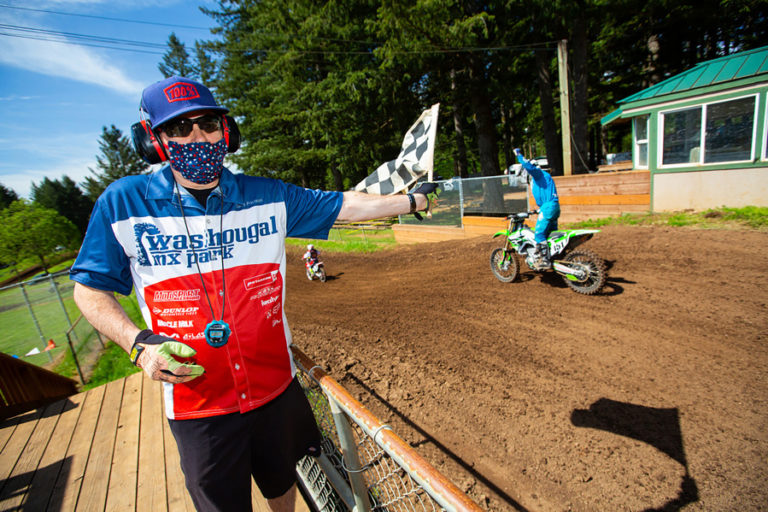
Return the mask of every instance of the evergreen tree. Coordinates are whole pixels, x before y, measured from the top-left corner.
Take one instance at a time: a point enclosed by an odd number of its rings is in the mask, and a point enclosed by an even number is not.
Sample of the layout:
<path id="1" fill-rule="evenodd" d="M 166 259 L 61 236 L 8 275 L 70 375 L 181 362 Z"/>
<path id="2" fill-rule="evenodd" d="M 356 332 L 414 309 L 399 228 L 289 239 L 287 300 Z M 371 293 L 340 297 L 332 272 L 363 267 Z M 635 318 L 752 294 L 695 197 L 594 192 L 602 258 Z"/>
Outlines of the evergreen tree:
<path id="1" fill-rule="evenodd" d="M 81 238 L 85 235 L 91 211 L 95 203 L 90 198 L 86 197 L 74 181 L 67 176 L 63 176 L 61 180 L 51 180 L 46 177 L 39 185 L 32 183 L 32 198 L 34 202 L 46 208 L 53 209 L 73 223 L 79 231 Z"/>
<path id="2" fill-rule="evenodd" d="M 176 75 L 191 78 L 198 78 L 199 76 L 195 68 L 190 62 L 190 57 L 187 51 L 184 43 L 179 40 L 175 33 L 171 33 L 167 41 L 168 49 L 163 56 L 162 61 L 158 66 L 158 70 L 167 78 Z"/>
<path id="3" fill-rule="evenodd" d="M 114 181 L 125 176 L 142 174 L 148 171 L 149 167 L 135 151 L 130 141 L 119 129 L 112 125 L 109 129 L 104 126 L 99 146 L 102 154 L 96 156 L 97 162 L 97 169 L 88 168 L 94 176 L 88 176 L 81 185 L 90 199 L 94 202 L 108 185 Z"/>
<path id="4" fill-rule="evenodd" d="M 15 191 L 6 187 L 2 184 L 0 184 L 0 210 L 7 208 L 10 204 L 19 199 L 19 198 Z"/>

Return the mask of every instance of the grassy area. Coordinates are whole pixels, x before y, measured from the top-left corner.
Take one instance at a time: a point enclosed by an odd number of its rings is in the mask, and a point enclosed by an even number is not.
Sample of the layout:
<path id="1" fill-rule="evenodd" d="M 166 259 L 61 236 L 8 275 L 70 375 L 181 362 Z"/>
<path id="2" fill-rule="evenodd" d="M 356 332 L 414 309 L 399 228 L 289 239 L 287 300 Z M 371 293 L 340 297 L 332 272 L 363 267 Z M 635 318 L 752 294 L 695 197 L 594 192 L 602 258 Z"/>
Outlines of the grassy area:
<path id="1" fill-rule="evenodd" d="M 105 384 L 111 381 L 126 377 L 141 370 L 132 365 L 125 351 L 118 345 L 109 341 L 95 365 L 92 373 L 87 383 L 84 387 L 85 390 Z M 134 290 L 129 297 L 125 297 L 120 295 L 116 296 L 129 317 L 135 324 L 141 328 L 145 328 L 146 326 L 140 311 Z"/>
<path id="2" fill-rule="evenodd" d="M 111 381 L 126 377 L 142 370 L 132 365 L 125 351 L 119 346 L 112 342 L 108 342 L 94 369 L 88 382 L 83 388 L 84 391 L 107 383 Z"/>
<path id="3" fill-rule="evenodd" d="M 348 229 L 335 228 L 330 231 L 328 240 L 295 239 L 291 238 L 286 239 L 286 245 L 306 247 L 310 243 L 315 245 L 323 251 L 336 252 L 352 252 L 367 253 L 392 248 L 397 245 L 391 228 L 376 229 L 366 228 L 352 228 Z"/>
<path id="4" fill-rule="evenodd" d="M 741 208 L 727 208 L 711 209 L 699 212 L 692 211 L 636 214 L 624 214 L 620 216 L 567 224 L 569 228 L 590 228 L 613 225 L 661 225 L 681 227 L 686 226 L 692 226 L 705 229 L 728 229 L 741 228 L 764 229 L 768 228 L 768 207 L 760 207 L 750 206 Z"/>

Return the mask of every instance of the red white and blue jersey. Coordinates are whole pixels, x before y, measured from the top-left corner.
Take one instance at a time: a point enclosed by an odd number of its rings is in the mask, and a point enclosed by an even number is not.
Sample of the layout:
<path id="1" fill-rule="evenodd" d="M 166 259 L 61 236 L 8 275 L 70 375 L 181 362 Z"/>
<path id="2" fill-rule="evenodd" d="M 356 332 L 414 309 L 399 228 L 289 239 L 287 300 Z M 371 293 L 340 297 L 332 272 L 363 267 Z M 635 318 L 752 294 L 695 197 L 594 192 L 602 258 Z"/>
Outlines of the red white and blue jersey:
<path id="1" fill-rule="evenodd" d="M 205 368 L 205 374 L 185 384 L 165 384 L 165 411 L 170 419 L 190 419 L 252 410 L 270 401 L 287 387 L 296 371 L 290 352 L 291 335 L 284 312 L 286 258 L 284 241 L 286 237 L 327 239 L 328 233 L 338 215 L 343 201 L 341 193 L 309 190 L 272 179 L 234 174 L 225 169 L 205 209 L 182 187 L 176 186 L 169 166 L 154 173 L 123 178 L 110 185 L 96 202 L 81 250 L 71 271 L 71 279 L 87 286 L 128 295 L 134 287 L 144 319 L 153 332 L 183 342 L 198 351 L 193 360 Z M 225 297 L 223 318 L 232 331 L 225 346 L 216 349 L 205 342 L 204 331 L 209 321 L 222 319 L 222 303 Z"/>

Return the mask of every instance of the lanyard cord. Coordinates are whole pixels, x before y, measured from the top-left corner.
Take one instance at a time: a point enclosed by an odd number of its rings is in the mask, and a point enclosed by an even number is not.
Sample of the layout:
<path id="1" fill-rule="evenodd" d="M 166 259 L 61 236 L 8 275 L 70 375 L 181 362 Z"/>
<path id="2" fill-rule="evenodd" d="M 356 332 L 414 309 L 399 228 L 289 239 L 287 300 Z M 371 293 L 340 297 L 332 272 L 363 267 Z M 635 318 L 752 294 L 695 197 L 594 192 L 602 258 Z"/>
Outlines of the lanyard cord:
<path id="1" fill-rule="evenodd" d="M 214 321 L 218 321 L 214 312 L 200 268 L 198 260 L 191 237 L 187 223 L 180 193 L 178 187 L 178 183 L 175 183 L 178 198 L 183 220 L 195 261 L 199 277 Z M 221 203 L 220 224 L 220 235 L 222 286 L 222 301 L 221 322 L 224 318 L 226 298 L 226 284 L 224 266 L 224 252 L 223 229 L 223 192 L 220 198 Z"/>

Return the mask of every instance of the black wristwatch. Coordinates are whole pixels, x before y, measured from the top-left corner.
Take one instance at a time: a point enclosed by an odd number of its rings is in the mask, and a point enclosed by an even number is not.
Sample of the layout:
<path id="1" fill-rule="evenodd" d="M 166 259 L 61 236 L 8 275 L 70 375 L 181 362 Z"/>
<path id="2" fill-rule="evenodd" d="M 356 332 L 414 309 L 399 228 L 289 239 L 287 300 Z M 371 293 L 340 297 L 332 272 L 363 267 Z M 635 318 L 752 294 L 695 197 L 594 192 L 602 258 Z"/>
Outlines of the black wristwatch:
<path id="1" fill-rule="evenodd" d="M 139 341 L 135 341 L 133 344 L 129 353 L 130 360 L 133 365 L 138 367 L 137 361 L 140 355 L 145 348 L 143 345 L 139 345 Z"/>
<path id="2" fill-rule="evenodd" d="M 410 214 L 416 213 L 417 209 L 416 202 L 413 194 L 409 193 L 408 192 L 407 196 L 410 202 Z"/>
<path id="3" fill-rule="evenodd" d="M 129 352 L 129 356 L 130 360 L 133 365 L 138 367 L 137 361 L 140 355 L 145 348 L 143 345 L 139 345 L 139 343 L 145 343 L 148 338 L 154 334 L 150 329 L 144 329 L 138 333 L 132 346 Z"/>

